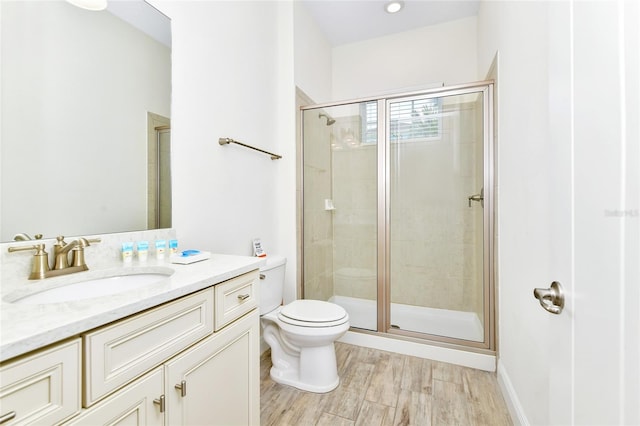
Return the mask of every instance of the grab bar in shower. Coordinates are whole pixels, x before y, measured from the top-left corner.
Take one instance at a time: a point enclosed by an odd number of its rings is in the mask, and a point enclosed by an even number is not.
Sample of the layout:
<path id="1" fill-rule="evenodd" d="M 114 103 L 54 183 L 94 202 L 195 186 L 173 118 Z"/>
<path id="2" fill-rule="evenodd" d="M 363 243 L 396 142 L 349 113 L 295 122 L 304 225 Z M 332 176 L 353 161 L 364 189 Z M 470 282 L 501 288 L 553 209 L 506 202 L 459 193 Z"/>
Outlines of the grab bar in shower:
<path id="1" fill-rule="evenodd" d="M 219 138 L 219 144 L 222 145 L 233 143 L 264 153 L 271 156 L 271 159 L 274 160 L 282 158 L 282 156 L 254 147 L 235 140 L 231 138 Z"/>

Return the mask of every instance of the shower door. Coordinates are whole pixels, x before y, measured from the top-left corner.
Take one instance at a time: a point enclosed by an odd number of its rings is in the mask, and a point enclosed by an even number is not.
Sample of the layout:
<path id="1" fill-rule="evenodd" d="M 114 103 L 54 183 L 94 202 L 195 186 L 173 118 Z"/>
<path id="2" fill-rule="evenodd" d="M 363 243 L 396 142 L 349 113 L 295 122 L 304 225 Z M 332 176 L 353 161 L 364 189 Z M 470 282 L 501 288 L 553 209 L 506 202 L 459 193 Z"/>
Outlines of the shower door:
<path id="1" fill-rule="evenodd" d="M 387 281 L 388 312 L 387 332 L 410 335 L 418 333 L 471 342 L 486 342 L 488 338 L 489 269 L 484 250 L 489 250 L 490 208 L 491 185 L 489 169 L 484 162 L 490 158 L 488 133 L 489 123 L 489 88 L 483 86 L 386 100 L 386 151 L 387 189 L 385 213 L 387 217 Z"/>
<path id="2" fill-rule="evenodd" d="M 377 331 L 377 303 L 378 285 L 377 262 L 377 207 L 378 203 L 377 180 L 379 175 L 377 153 L 377 102 L 355 102 L 339 105 L 332 105 L 306 110 L 302 113 L 303 141 L 303 294 L 306 299 L 328 300 L 344 307 L 349 314 L 351 327 Z"/>
<path id="3" fill-rule="evenodd" d="M 302 289 L 304 298 L 326 300 L 339 304 L 348 311 L 352 328 L 493 350 L 492 242 L 492 172 L 491 109 L 492 84 L 485 82 L 387 97 L 303 107 L 301 116 L 302 234 Z"/>

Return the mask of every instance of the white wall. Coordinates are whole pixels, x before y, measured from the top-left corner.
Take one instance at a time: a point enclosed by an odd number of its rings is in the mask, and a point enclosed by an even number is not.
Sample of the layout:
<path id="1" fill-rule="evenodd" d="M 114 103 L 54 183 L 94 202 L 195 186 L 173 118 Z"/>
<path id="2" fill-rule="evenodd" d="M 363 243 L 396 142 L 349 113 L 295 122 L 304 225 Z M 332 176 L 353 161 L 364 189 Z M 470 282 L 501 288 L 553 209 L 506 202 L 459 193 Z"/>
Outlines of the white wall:
<path id="1" fill-rule="evenodd" d="M 293 4 L 281 2 L 189 2 L 153 1 L 155 5 L 171 18 L 173 65 L 172 120 L 173 217 L 181 247 L 198 248 L 220 253 L 252 255 L 252 238 L 260 237 L 267 253 L 288 256 L 287 281 L 294 283 L 295 275 L 295 231 L 295 90 L 293 82 Z M 284 156 L 279 160 L 271 160 L 269 156 L 237 145 L 219 146 L 219 137 L 228 137 Z"/>
<path id="2" fill-rule="evenodd" d="M 478 80 L 476 54 L 476 17 L 470 17 L 442 24 L 425 27 L 410 31 L 336 47 L 333 50 L 333 74 L 332 78 L 333 90 L 333 100 L 345 100 L 398 91 L 406 89 L 425 88 L 434 83 L 443 83 L 447 85 L 470 82 Z"/>
<path id="3" fill-rule="evenodd" d="M 540 210 L 539 206 L 546 206 L 547 193 L 550 158 L 548 152 L 547 30 L 547 5 L 542 2 L 482 2 L 478 19 L 478 73 L 487 72 L 495 54 L 499 50 L 498 101 L 498 177 L 497 184 L 499 221 L 498 225 L 499 269 L 499 357 L 502 369 L 506 371 L 532 424 L 547 424 L 548 378 L 530 375 L 528 367 L 548 358 L 545 348 L 529 344 L 528 336 L 537 335 L 536 325 L 526 319 L 537 316 L 540 308 L 532 297 L 532 288 L 546 286 L 550 273 L 545 257 L 549 250 L 543 237 L 531 231 L 549 226 L 549 212 Z M 535 271 L 524 277 L 522 271 Z M 530 264 L 537 264 L 538 268 L 531 268 Z"/>
<path id="4" fill-rule="evenodd" d="M 331 102 L 331 86 L 332 48 L 302 2 L 294 2 L 294 20 L 295 78 L 296 86 L 303 90 L 315 103 Z"/>

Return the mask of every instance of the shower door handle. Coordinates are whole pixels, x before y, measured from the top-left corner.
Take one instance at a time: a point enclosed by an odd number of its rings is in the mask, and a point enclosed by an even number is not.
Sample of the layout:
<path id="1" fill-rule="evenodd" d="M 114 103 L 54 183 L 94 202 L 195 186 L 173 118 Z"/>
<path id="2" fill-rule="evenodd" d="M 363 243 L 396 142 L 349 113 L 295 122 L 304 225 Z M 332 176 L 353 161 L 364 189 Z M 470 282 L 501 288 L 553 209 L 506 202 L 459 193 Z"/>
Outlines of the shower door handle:
<path id="1" fill-rule="evenodd" d="M 468 197 L 468 207 L 471 207 L 471 201 L 480 202 L 482 207 L 484 207 L 484 202 L 483 204 L 484 196 L 484 191 L 482 187 L 481 190 L 479 194 L 475 194 Z"/>
<path id="2" fill-rule="evenodd" d="M 561 284 L 555 280 L 548 289 L 540 288 L 535 288 L 533 292 L 536 299 L 538 299 L 540 304 L 544 309 L 553 314 L 559 314 L 562 312 L 564 305 L 564 295 Z"/>

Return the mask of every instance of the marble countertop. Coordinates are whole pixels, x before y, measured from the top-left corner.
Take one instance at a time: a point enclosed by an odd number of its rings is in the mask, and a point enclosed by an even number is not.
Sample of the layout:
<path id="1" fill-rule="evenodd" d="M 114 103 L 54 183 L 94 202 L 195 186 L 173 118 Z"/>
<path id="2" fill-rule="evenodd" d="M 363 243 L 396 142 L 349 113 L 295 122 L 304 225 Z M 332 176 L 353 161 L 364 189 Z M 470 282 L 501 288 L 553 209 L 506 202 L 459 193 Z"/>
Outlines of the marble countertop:
<path id="1" fill-rule="evenodd" d="M 211 259 L 187 265 L 150 261 L 145 264 L 132 263 L 126 266 L 118 263 L 98 269 L 37 281 L 26 280 L 6 294 L 2 294 L 0 322 L 0 362 L 65 339 L 194 292 L 258 268 L 264 261 L 255 257 L 212 254 Z M 123 271 L 127 273 L 151 272 L 172 268 L 174 273 L 161 281 L 137 289 L 106 296 L 66 302 L 45 304 L 17 304 L 11 302 L 29 294 L 85 280 L 112 276 Z"/>

